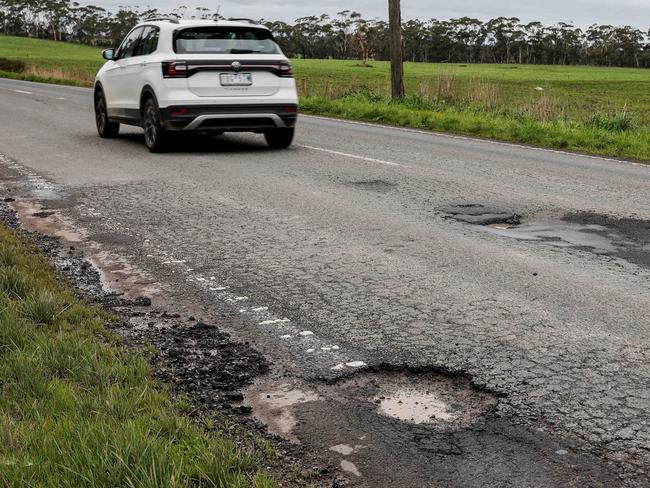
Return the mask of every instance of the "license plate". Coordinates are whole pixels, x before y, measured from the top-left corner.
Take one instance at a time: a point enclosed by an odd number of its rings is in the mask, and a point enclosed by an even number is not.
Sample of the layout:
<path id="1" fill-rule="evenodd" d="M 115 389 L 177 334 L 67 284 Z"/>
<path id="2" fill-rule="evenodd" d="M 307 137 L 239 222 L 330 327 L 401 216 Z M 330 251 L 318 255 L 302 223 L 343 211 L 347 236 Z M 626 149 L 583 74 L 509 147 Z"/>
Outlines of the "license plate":
<path id="1" fill-rule="evenodd" d="M 220 76 L 220 82 L 222 86 L 248 86 L 252 85 L 253 81 L 252 77 L 252 73 L 221 73 Z"/>

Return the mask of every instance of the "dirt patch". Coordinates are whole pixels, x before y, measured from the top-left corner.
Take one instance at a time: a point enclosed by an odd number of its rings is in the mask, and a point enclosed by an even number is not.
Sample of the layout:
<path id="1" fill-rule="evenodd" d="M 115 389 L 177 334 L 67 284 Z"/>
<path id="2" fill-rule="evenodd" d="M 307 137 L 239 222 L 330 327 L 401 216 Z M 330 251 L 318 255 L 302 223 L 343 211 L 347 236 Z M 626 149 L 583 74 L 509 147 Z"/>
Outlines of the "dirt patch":
<path id="1" fill-rule="evenodd" d="M 177 314 L 159 310 L 143 311 L 141 307 L 135 307 L 126 302 L 115 308 L 121 315 L 128 319 L 115 324 L 113 329 L 129 339 L 129 344 L 153 346 L 155 350 L 154 362 L 158 365 L 156 376 L 187 394 L 201 405 L 214 409 L 234 409 L 236 413 L 249 414 L 251 408 L 239 404 L 243 397 L 238 391 L 252 382 L 255 377 L 268 371 L 269 365 L 265 358 L 246 344 L 234 342 L 229 335 L 219 330 L 216 326 L 200 322 L 184 320 Z"/>
<path id="2" fill-rule="evenodd" d="M 478 225 L 498 225 L 496 224 L 515 226 L 519 224 L 521 220 L 521 216 L 509 208 L 472 203 L 470 204 L 460 204 L 448 206 L 440 209 L 444 217 L 462 222 Z"/>

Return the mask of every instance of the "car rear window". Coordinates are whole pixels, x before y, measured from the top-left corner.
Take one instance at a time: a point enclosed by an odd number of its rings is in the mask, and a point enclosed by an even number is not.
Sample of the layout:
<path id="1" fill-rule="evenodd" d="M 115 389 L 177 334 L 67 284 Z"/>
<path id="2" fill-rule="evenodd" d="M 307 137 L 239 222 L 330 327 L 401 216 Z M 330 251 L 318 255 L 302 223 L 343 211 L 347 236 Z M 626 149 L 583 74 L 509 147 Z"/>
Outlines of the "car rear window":
<path id="1" fill-rule="evenodd" d="M 174 49 L 176 53 L 183 54 L 246 54 L 251 53 L 276 54 L 280 52 L 279 48 L 273 39 L 272 34 L 266 29 L 239 27 L 217 27 L 210 26 L 184 29 L 176 33 L 174 40 Z"/>

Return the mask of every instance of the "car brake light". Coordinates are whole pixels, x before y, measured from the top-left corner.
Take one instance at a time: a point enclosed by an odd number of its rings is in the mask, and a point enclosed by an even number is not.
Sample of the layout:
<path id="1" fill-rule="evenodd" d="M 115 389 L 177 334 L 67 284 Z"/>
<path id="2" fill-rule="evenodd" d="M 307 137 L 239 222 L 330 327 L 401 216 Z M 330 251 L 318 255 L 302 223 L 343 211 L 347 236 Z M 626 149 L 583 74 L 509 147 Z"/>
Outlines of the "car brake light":
<path id="1" fill-rule="evenodd" d="M 184 78 L 188 77 L 188 69 L 186 61 L 176 61 L 174 62 L 163 62 L 162 66 L 163 78 Z"/>
<path id="2" fill-rule="evenodd" d="M 291 64 L 287 62 L 284 62 L 280 64 L 279 69 L 279 73 L 280 77 L 293 78 L 294 74 L 293 69 Z"/>

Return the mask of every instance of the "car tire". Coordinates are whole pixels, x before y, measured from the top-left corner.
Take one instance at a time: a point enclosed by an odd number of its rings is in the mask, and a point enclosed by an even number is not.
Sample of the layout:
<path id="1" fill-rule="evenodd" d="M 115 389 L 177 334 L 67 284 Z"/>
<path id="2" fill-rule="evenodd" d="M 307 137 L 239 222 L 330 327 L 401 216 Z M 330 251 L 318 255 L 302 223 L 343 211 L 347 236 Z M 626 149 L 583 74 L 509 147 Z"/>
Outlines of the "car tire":
<path id="1" fill-rule="evenodd" d="M 95 95 L 95 116 L 97 129 L 98 133 L 101 138 L 114 138 L 119 134 L 120 124 L 116 122 L 112 122 L 108 117 L 105 98 L 102 91 L 98 91 Z"/>
<path id="2" fill-rule="evenodd" d="M 146 101 L 143 113 L 143 126 L 145 143 L 150 152 L 157 153 L 163 152 L 167 150 L 168 132 L 161 126 L 160 112 L 156 102 L 153 98 L 150 98 Z"/>
<path id="3" fill-rule="evenodd" d="M 268 146 L 274 149 L 285 149 L 289 147 L 292 143 L 294 138 L 295 128 L 282 128 L 280 129 L 273 129 L 265 131 L 264 135 Z"/>

